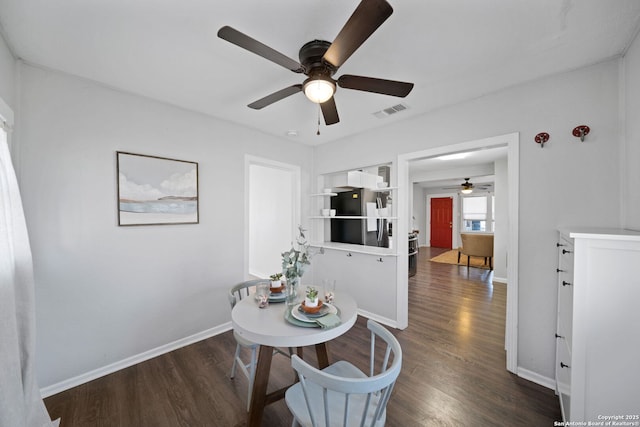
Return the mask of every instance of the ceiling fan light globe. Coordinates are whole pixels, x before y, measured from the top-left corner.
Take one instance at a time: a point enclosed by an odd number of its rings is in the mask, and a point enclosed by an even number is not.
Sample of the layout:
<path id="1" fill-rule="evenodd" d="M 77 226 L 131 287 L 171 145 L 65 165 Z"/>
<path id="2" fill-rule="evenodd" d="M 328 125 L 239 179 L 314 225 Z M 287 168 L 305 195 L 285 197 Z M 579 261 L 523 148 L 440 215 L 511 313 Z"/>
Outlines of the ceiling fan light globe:
<path id="1" fill-rule="evenodd" d="M 463 188 L 461 191 L 462 194 L 471 194 L 473 190 L 472 188 Z"/>
<path id="2" fill-rule="evenodd" d="M 315 103 L 321 104 L 327 101 L 332 97 L 335 92 L 336 87 L 334 82 L 325 79 L 318 78 L 314 79 L 310 79 L 305 82 L 303 86 L 304 92 L 308 99 Z"/>

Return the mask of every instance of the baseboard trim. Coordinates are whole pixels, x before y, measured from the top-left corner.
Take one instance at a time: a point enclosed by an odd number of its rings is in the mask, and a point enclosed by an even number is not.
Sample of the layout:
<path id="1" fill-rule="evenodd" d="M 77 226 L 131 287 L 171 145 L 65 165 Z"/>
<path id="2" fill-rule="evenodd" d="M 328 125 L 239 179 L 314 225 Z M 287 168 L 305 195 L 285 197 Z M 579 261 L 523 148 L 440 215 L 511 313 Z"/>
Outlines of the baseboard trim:
<path id="1" fill-rule="evenodd" d="M 104 376 L 164 354 L 203 340 L 220 334 L 232 329 L 231 321 L 218 326 L 192 335 L 141 353 L 74 377 L 42 388 L 40 391 L 43 398 L 48 397 Z"/>
<path id="2" fill-rule="evenodd" d="M 507 284 L 507 278 L 497 277 L 494 276 L 492 280 L 494 282 L 502 283 Z"/>
<path id="3" fill-rule="evenodd" d="M 393 328 L 399 329 L 397 321 L 363 310 L 359 309 L 357 311 L 359 315 L 375 321 L 377 322 Z"/>
<path id="4" fill-rule="evenodd" d="M 555 380 L 551 378 L 543 376 L 532 371 L 519 367 L 517 369 L 517 375 L 522 378 L 540 385 L 555 391 L 556 385 Z"/>

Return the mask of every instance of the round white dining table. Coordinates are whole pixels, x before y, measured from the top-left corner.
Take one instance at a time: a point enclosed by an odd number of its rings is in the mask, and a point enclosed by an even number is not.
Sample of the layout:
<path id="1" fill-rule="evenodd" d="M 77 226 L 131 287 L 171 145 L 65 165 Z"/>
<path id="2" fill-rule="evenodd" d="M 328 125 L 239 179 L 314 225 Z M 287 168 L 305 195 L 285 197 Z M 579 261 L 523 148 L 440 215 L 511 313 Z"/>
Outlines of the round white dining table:
<path id="1" fill-rule="evenodd" d="M 251 342 L 274 347 L 300 347 L 313 345 L 331 340 L 343 334 L 353 326 L 357 317 L 357 305 L 353 298 L 346 294 L 336 294 L 333 305 L 339 309 L 340 325 L 329 329 L 322 329 L 318 327 L 302 327 L 289 323 L 285 318 L 286 303 L 277 303 L 271 302 L 266 308 L 259 308 L 257 301 L 250 296 L 239 301 L 232 311 L 232 322 L 234 331 Z"/>
<path id="2" fill-rule="evenodd" d="M 266 405 L 283 398 L 287 387 L 266 395 L 272 356 L 274 347 L 298 348 L 298 354 L 302 355 L 301 347 L 315 345 L 320 370 L 329 365 L 329 359 L 326 343 L 348 331 L 355 324 L 357 317 L 357 305 L 354 299 L 346 293 L 336 293 L 334 303 L 341 321 L 339 325 L 332 328 L 308 327 L 299 326 L 291 323 L 285 319 L 286 303 L 277 303 L 271 302 L 266 308 L 258 308 L 258 302 L 251 295 L 240 300 L 232 310 L 232 323 L 234 331 L 246 339 L 260 345 L 247 425 L 251 427 L 257 427 L 261 425 L 263 412 Z"/>

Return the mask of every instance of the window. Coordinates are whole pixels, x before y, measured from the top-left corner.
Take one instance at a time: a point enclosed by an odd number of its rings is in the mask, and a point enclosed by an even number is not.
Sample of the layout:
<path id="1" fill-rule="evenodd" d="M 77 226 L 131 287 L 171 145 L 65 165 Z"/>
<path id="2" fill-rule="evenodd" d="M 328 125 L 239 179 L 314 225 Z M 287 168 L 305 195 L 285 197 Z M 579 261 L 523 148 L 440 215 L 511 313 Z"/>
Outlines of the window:
<path id="1" fill-rule="evenodd" d="M 477 232 L 493 232 L 495 225 L 493 214 L 494 210 L 495 198 L 493 195 L 483 195 L 481 196 L 464 196 L 462 199 L 462 230 L 468 232 L 468 231 Z"/>

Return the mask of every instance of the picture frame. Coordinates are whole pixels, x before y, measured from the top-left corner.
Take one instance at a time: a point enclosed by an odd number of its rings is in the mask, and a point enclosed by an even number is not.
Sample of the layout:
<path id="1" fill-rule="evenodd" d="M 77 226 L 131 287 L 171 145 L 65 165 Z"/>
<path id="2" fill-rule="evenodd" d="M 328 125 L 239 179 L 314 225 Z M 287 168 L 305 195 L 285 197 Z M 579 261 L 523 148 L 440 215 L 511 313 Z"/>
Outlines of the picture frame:
<path id="1" fill-rule="evenodd" d="M 185 224 L 199 224 L 199 204 L 198 163 L 190 161 L 169 158 L 121 151 L 116 151 L 118 226 Z"/>

